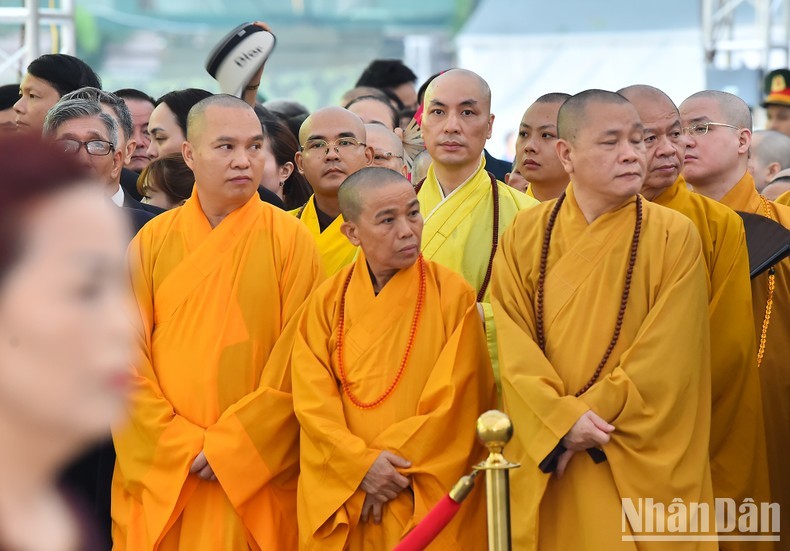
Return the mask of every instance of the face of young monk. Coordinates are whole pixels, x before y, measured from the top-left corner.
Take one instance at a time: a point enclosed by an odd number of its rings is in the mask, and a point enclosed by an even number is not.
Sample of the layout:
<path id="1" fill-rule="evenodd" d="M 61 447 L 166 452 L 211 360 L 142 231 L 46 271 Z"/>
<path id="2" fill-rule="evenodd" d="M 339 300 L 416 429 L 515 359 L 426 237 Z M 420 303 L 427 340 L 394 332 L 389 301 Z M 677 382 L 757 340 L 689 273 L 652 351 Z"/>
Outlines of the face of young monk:
<path id="1" fill-rule="evenodd" d="M 565 168 L 574 183 L 596 196 L 616 202 L 637 194 L 641 188 L 644 176 L 646 160 L 642 126 L 636 111 L 631 104 L 617 104 L 598 102 L 587 107 L 585 115 L 585 124 L 579 129 L 575 138 L 570 142 L 560 140 L 557 145 L 559 154 Z M 568 144 L 563 150 L 562 144 Z"/>
<path id="2" fill-rule="evenodd" d="M 707 183 L 718 183 L 726 175 L 737 169 L 741 151 L 747 151 L 750 143 L 743 144 L 743 133 L 736 129 L 712 124 L 704 135 L 699 135 L 695 132 L 690 133 L 684 160 L 683 173 L 686 180 L 692 185 L 703 186 Z M 723 115 L 716 100 L 702 97 L 684 101 L 680 107 L 681 124 L 686 128 L 699 123 L 713 122 L 729 124 Z"/>
<path id="3" fill-rule="evenodd" d="M 647 156 L 647 170 L 642 190 L 646 194 L 655 193 L 672 186 L 679 176 L 682 169 L 688 141 L 683 132 L 681 126 L 680 118 L 675 106 L 666 101 L 657 101 L 651 97 L 651 101 L 634 99 L 632 102 L 636 107 L 644 127 L 644 140 Z"/>
<path id="4" fill-rule="evenodd" d="M 436 164 L 458 169 L 475 166 L 479 163 L 486 142 L 491 136 L 494 117 L 490 112 L 490 106 L 478 81 L 468 74 L 451 72 L 437 77 L 426 96 L 426 103 L 421 126 L 426 147 Z"/>
<path id="5" fill-rule="evenodd" d="M 556 152 L 557 130 L 557 118 L 561 103 L 536 103 L 529 107 L 522 118 L 516 143 L 516 167 L 526 180 L 536 185 L 555 183 L 564 180 L 566 184 L 569 178 L 562 165 Z"/>
<path id="6" fill-rule="evenodd" d="M 344 109 L 334 108 L 313 114 L 300 134 L 304 140 L 295 158 L 298 169 L 303 173 L 317 195 L 336 196 L 339 187 L 346 177 L 371 164 L 373 156 L 372 148 L 366 145 L 366 136 L 364 124 L 356 115 Z M 321 146 L 322 142 L 333 145 Z"/>
<path id="7" fill-rule="evenodd" d="M 96 185 L 84 185 L 64 191 L 37 204 L 24 214 L 20 255 L 0 283 L 0 411 L 37 435 L 81 445 L 109 433 L 110 423 L 118 420 L 124 408 L 124 401 L 131 379 L 131 340 L 130 307 L 124 262 L 128 233 L 121 210 L 109 204 Z"/>
<path id="8" fill-rule="evenodd" d="M 374 272 L 405 269 L 415 263 L 419 255 L 423 225 L 423 219 L 419 209 L 419 203 L 413 188 L 408 181 L 400 180 L 375 189 L 361 192 L 362 209 L 356 222 L 348 223 L 349 229 L 347 235 L 353 244 L 362 247 L 369 265 Z"/>
<path id="9" fill-rule="evenodd" d="M 205 207 L 232 210 L 246 203 L 256 192 L 264 170 L 264 138 L 260 122 L 252 109 L 212 105 L 205 109 L 202 121 L 198 122 L 195 133 L 183 147 L 184 160 L 194 173 L 196 185 L 201 203 Z"/>

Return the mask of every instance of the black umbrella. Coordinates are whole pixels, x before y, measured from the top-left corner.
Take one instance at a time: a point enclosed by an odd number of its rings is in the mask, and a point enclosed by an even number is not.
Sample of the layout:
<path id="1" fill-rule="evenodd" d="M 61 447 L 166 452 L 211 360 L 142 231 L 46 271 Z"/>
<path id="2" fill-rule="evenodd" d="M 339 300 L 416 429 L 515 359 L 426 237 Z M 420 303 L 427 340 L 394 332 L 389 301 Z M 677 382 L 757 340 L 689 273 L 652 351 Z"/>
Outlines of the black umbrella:
<path id="1" fill-rule="evenodd" d="M 788 256 L 790 256 L 790 231 L 780 224 L 766 217 L 738 211 L 738 214 L 743 218 L 750 266 L 750 277 L 753 279 Z"/>

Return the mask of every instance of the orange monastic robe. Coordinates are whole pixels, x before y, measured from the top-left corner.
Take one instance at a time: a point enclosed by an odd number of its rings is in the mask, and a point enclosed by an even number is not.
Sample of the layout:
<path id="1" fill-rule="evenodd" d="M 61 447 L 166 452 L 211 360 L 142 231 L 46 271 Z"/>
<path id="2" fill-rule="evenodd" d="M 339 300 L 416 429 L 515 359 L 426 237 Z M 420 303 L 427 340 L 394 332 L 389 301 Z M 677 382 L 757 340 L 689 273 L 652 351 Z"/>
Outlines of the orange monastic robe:
<path id="1" fill-rule="evenodd" d="M 775 287 L 770 324 L 767 331 L 764 357 L 759 369 L 761 380 L 772 500 L 781 504 L 783 525 L 790 522 L 790 451 L 790 258 L 786 258 L 775 267 Z M 735 210 L 765 216 L 767 205 L 771 218 L 790 229 L 790 208 L 767 201 L 764 204 L 755 188 L 752 176 L 747 172 L 737 184 L 720 200 L 723 204 Z M 751 282 L 755 328 L 758 341 L 761 335 L 768 295 L 768 275 L 766 271 Z M 782 541 L 777 545 L 777 549 L 790 549 L 790 537 L 787 529 L 783 528 Z"/>
<path id="2" fill-rule="evenodd" d="M 735 499 L 740 505 L 746 497 L 765 503 L 770 498 L 760 384 L 756 361 L 756 343 L 752 329 L 753 319 L 748 257 L 742 219 L 729 208 L 689 190 L 684 179 L 680 176 L 675 184 L 660 194 L 653 202 L 679 212 L 691 219 L 701 236 L 704 260 L 708 271 L 711 344 L 712 408 L 710 454 L 712 483 L 715 497 Z M 725 549 L 742 546 L 733 542 L 722 542 L 721 547 Z M 748 543 L 750 549 L 755 543 Z"/>
<path id="3" fill-rule="evenodd" d="M 354 267 L 345 301 L 344 365 L 351 391 L 361 401 L 370 402 L 382 395 L 395 379 L 408 342 L 419 289 L 419 264 L 398 272 L 376 297 L 364 255 L 321 286 L 307 302 L 293 350 L 294 406 L 301 425 L 301 468 L 298 495 L 300 549 L 390 551 L 485 453 L 475 441 L 474 428 L 477 415 L 496 405 L 495 392 L 484 336 L 471 287 L 459 275 L 435 263 L 425 260 L 426 286 L 424 305 L 409 360 L 393 393 L 377 407 L 363 410 L 354 405 L 342 388 L 337 352 L 339 303 L 349 271 Z M 383 449 L 412 461 L 412 467 L 401 472 L 411 478 L 412 486 L 384 506 L 382 524 L 361 523 L 360 516 L 365 494 L 359 486 L 371 465 Z M 483 549 L 486 541 L 484 490 L 478 487 L 465 502 L 456 517 L 429 549 Z"/>
<path id="4" fill-rule="evenodd" d="M 302 208 L 289 212 L 298 217 L 307 228 L 314 239 L 323 263 L 326 275 L 331 276 L 344 267 L 352 263 L 357 253 L 357 247 L 351 244 L 345 236 L 341 233 L 340 228 L 344 222 L 342 213 L 322 232 L 320 228 L 314 194 Z"/>
<path id="5" fill-rule="evenodd" d="M 790 191 L 787 191 L 778 197 L 774 202 L 781 205 L 790 206 Z"/>
<path id="6" fill-rule="evenodd" d="M 294 218 L 260 201 L 257 194 L 212 229 L 201 208 L 197 190 L 183 206 L 161 215 L 145 226 L 130 245 L 131 278 L 141 317 L 136 387 L 131 404 L 129 425 L 114 432 L 117 460 L 112 492 L 113 536 L 116 550 L 254 550 L 293 549 L 296 545 L 295 494 L 298 471 L 298 425 L 293 412 L 288 358 L 291 350 L 283 331 L 320 279 L 320 261 L 310 236 Z M 188 471 L 202 449 L 219 481 L 204 481 Z"/>
<path id="7" fill-rule="evenodd" d="M 643 200 L 643 223 L 631 288 L 619 340 L 595 385 L 578 398 L 573 395 L 590 380 L 611 339 L 620 305 L 636 215 L 634 198 L 588 224 L 576 202 L 571 183 L 552 234 L 545 286 L 544 312 L 546 355 L 537 344 L 536 320 L 537 288 L 541 249 L 553 200 L 519 214 L 504 235 L 495 263 L 492 299 L 499 337 L 500 365 L 505 406 L 514 424 L 514 439 L 505 451 L 508 458 L 522 465 L 511 472 L 513 548 L 518 550 L 717 549 L 715 542 L 637 542 L 621 540 L 638 530 L 631 520 L 623 524 L 622 499 L 630 499 L 636 508 L 647 497 L 668 507 L 676 497 L 687 504 L 712 502 L 709 460 L 710 395 L 708 299 L 699 233 L 685 216 Z M 597 465 L 586 451 L 574 454 L 563 477 L 544 473 L 539 466 L 550 472 L 559 442 L 588 409 L 617 427 L 603 449 L 608 459 Z"/>

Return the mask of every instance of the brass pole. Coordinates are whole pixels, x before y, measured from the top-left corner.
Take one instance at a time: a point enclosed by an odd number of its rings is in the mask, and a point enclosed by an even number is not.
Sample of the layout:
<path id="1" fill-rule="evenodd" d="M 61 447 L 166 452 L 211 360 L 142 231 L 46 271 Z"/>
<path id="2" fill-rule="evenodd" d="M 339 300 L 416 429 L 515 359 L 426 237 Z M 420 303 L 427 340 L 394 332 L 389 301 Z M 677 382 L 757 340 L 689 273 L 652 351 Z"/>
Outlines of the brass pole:
<path id="1" fill-rule="evenodd" d="M 488 551 L 510 551 L 511 547 L 510 530 L 509 470 L 520 466 L 506 460 L 502 453 L 505 446 L 512 437 L 513 431 L 512 422 L 505 413 L 495 410 L 491 410 L 482 414 L 477 420 L 477 435 L 479 439 L 489 450 L 489 456 L 485 461 L 475 466 L 475 471 L 486 471 L 487 516 L 488 524 Z"/>

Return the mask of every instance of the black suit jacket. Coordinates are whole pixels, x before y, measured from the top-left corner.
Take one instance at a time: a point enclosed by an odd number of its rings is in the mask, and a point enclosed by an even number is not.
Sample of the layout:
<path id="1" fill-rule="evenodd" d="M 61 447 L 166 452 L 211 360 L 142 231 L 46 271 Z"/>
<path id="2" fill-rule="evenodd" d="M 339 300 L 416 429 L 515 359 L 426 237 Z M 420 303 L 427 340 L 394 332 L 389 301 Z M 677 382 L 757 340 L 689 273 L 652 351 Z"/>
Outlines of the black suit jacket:
<path id="1" fill-rule="evenodd" d="M 490 155 L 488 151 L 484 149 L 484 154 L 486 162 L 485 168 L 495 176 L 497 180 L 504 182 L 506 174 L 512 171 L 512 163 L 507 162 L 496 158 Z"/>
<path id="2" fill-rule="evenodd" d="M 139 174 L 136 172 L 124 167 L 121 172 L 120 184 L 124 190 L 125 194 L 130 196 L 139 202 L 143 199 L 137 188 L 137 182 Z"/>
<path id="3" fill-rule="evenodd" d="M 125 208 L 144 211 L 150 213 L 155 216 L 164 212 L 165 212 L 165 209 L 138 201 L 124 191 L 124 196 L 123 207 Z"/>

